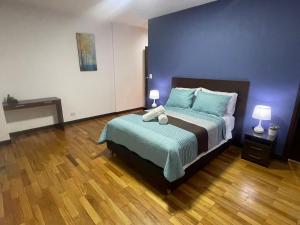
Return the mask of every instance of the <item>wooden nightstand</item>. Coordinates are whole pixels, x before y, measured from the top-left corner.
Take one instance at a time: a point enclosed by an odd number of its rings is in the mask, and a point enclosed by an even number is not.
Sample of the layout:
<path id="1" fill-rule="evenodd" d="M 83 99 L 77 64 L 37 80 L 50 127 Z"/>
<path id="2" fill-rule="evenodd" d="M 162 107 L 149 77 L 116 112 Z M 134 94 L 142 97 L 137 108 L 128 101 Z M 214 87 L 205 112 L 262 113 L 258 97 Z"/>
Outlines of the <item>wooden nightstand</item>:
<path id="1" fill-rule="evenodd" d="M 244 147 L 242 151 L 242 157 L 243 159 L 251 161 L 264 166 L 268 167 L 268 166 L 270 162 L 271 154 L 276 145 L 277 137 L 269 136 L 266 130 L 263 134 L 256 134 L 255 132 L 251 131 L 245 134 L 244 143 Z"/>

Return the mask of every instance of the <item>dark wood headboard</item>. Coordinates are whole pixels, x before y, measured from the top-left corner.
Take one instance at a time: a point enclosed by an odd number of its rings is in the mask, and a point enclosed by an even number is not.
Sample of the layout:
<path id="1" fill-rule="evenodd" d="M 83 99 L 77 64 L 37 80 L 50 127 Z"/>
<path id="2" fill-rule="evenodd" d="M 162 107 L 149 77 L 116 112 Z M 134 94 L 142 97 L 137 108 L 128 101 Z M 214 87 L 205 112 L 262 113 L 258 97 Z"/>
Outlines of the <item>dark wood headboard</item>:
<path id="1" fill-rule="evenodd" d="M 230 92 L 234 92 L 238 94 L 238 98 L 237 100 L 236 107 L 234 115 L 235 119 L 235 127 L 233 133 L 233 138 L 232 140 L 234 144 L 240 145 L 242 141 L 243 125 L 246 109 L 248 97 L 249 81 L 238 81 L 222 80 L 200 79 L 193 78 L 173 77 L 172 80 L 172 87 L 177 87 L 196 88 L 201 87 L 209 89 L 215 91 Z"/>

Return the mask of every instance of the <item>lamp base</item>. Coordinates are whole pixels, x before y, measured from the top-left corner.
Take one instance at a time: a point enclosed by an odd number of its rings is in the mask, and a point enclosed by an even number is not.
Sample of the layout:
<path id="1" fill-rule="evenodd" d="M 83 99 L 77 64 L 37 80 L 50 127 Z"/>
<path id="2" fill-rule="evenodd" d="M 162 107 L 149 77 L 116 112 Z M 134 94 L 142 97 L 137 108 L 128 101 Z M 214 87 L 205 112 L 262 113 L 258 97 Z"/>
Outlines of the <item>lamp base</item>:
<path id="1" fill-rule="evenodd" d="M 157 106 L 155 99 L 154 98 L 153 102 L 152 106 L 151 104 L 152 108 L 156 108 Z"/>
<path id="2" fill-rule="evenodd" d="M 264 129 L 261 125 L 261 120 L 260 120 L 258 125 L 254 128 L 254 132 L 260 134 L 262 134 L 264 131 Z"/>
<path id="3" fill-rule="evenodd" d="M 156 108 L 157 106 L 156 102 L 155 104 L 154 102 L 151 106 L 153 107 L 151 108 Z"/>

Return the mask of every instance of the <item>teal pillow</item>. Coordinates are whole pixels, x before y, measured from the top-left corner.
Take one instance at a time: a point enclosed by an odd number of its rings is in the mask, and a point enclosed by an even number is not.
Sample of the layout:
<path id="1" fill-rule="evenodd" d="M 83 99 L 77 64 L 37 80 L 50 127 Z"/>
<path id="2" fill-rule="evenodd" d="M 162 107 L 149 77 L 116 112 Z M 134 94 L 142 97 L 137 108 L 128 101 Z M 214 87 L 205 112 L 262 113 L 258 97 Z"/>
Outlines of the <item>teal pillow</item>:
<path id="1" fill-rule="evenodd" d="M 224 116 L 225 110 L 226 112 L 227 105 L 231 97 L 232 96 L 228 96 L 220 95 L 199 91 L 197 94 L 196 98 L 192 107 L 193 110 L 207 113 L 219 116 L 221 117 Z"/>
<path id="2" fill-rule="evenodd" d="M 185 89 L 180 89 L 172 88 L 171 92 L 168 99 L 166 106 L 172 107 L 189 108 L 191 107 L 193 100 L 195 90 L 193 89 L 189 90 Z"/>

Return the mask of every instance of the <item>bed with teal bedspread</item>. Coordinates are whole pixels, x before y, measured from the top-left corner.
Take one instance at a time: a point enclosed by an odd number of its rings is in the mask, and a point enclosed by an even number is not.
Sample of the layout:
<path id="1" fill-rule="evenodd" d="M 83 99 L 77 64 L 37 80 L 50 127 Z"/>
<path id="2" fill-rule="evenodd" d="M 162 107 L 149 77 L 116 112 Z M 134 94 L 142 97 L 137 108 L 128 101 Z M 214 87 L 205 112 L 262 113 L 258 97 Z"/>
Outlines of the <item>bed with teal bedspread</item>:
<path id="1" fill-rule="evenodd" d="M 131 114 L 116 118 L 107 123 L 99 138 L 99 143 L 103 143 L 107 141 L 113 141 L 114 143 L 122 145 L 139 155 L 141 157 L 150 161 L 163 169 L 164 177 L 170 182 L 177 180 L 185 174 L 184 169 L 184 165 L 190 163 L 196 159 L 198 155 L 198 146 L 197 139 L 194 133 L 188 131 L 171 124 L 165 125 L 161 125 L 156 121 L 144 122 L 141 115 Z M 173 107 L 166 107 L 167 114 L 185 121 L 191 122 L 204 128 L 207 130 L 208 136 L 209 149 L 219 144 L 224 139 L 226 130 L 225 126 L 225 122 L 223 118 L 213 115 L 195 111 L 191 109 L 185 109 Z"/>

